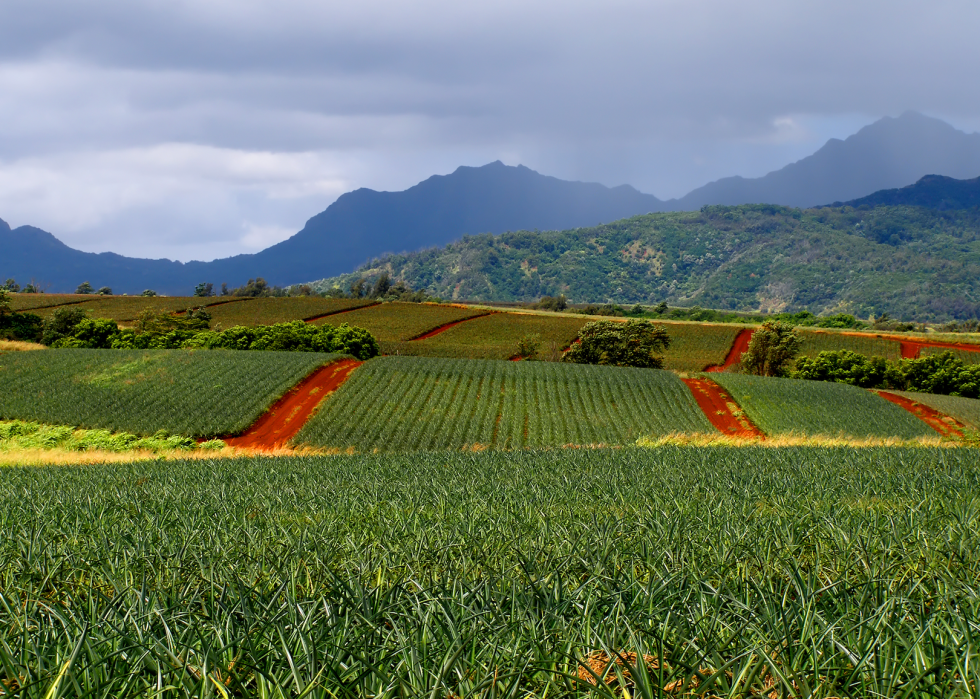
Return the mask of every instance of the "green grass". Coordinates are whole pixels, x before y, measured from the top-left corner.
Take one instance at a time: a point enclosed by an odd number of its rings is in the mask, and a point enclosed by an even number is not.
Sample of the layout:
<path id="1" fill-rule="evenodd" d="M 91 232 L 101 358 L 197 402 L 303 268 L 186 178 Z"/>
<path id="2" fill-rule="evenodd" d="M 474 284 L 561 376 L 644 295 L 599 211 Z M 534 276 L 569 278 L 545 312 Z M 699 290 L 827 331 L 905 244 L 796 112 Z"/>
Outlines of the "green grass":
<path id="1" fill-rule="evenodd" d="M 820 331 L 797 328 L 797 331 L 804 340 L 800 354 L 804 356 L 816 356 L 823 351 L 835 351 L 846 350 L 858 353 L 869 357 L 877 356 L 896 361 L 901 358 L 901 346 L 899 341 L 885 338 L 880 338 L 870 334 L 865 336 L 851 335 L 830 331 Z"/>
<path id="2" fill-rule="evenodd" d="M 329 317 L 314 323 L 319 324 L 325 323 L 336 324 L 342 322 L 369 330 L 382 345 L 382 352 L 387 353 L 384 343 L 409 340 L 445 324 L 484 314 L 487 311 L 449 305 L 393 302 L 376 305 L 345 313 L 341 316 L 334 318 Z"/>
<path id="3" fill-rule="evenodd" d="M 296 436 L 296 443 L 336 449 L 353 448 L 359 452 L 439 449 L 549 447 L 565 445 L 629 444 L 641 437 L 674 433 L 716 433 L 698 407 L 689 390 L 675 375 L 664 371 L 560 364 L 541 362 L 510 362 L 402 357 L 385 357 L 365 363 L 322 407 Z"/>
<path id="4" fill-rule="evenodd" d="M 768 435 L 793 434 L 862 437 L 888 437 L 911 438 L 928 436 L 935 437 L 936 433 L 922 421 L 900 407 L 890 403 L 868 391 L 846 384 L 788 379 L 768 378 L 730 373 L 711 374 L 712 378 L 725 388 L 744 411 L 749 419 Z"/>
<path id="5" fill-rule="evenodd" d="M 976 430 L 980 430 L 980 400 L 961 397 L 914 392 L 896 391 L 889 391 L 925 405 L 953 418 Z"/>
<path id="6" fill-rule="evenodd" d="M 552 358 L 560 355 L 578 335 L 579 330 L 587 321 L 580 318 L 555 315 L 507 313 L 495 313 L 460 323 L 430 338 L 411 342 L 389 343 L 385 349 L 387 354 L 395 354 L 452 358 L 491 359 L 509 359 L 517 354 L 519 341 L 526 336 L 535 336 L 540 343 L 538 358 Z"/>
<path id="7" fill-rule="evenodd" d="M 146 436 L 163 430 L 171 434 L 199 437 L 238 433 L 252 423 L 279 397 L 314 369 L 336 359 L 339 355 L 310 353 L 161 350 L 66 350 L 12 353 L 0 355 L 0 418 L 130 432 Z"/>
<path id="8" fill-rule="evenodd" d="M 87 430 L 61 425 L 46 425 L 34 422 L 16 421 L 0 421 L 0 450 L 45 449 L 59 448 L 71 451 L 87 451 L 94 450 L 116 452 L 137 450 L 154 451 L 180 449 L 195 449 L 199 446 L 194 439 L 177 435 L 158 434 L 150 437 L 141 437 L 130 433 L 105 430 Z M 202 443 L 201 448 L 220 448 L 225 445 L 220 439 Z"/>
<path id="9" fill-rule="evenodd" d="M 639 449 L 179 462 L 0 469 L 0 681 L 23 696 L 44 697 L 61 676 L 61 696 L 190 698 L 227 696 L 337 698 L 625 696 L 616 686 L 603 692 L 573 680 L 581 657 L 595 649 L 651 654 L 663 662 L 628 693 L 635 697 L 683 696 L 661 688 L 703 671 L 700 690 L 727 698 L 769 695 L 762 678 L 776 673 L 780 697 L 973 697 L 979 683 L 980 455 L 968 449 L 686 448 Z"/>
<path id="10" fill-rule="evenodd" d="M 699 372 L 712 365 L 723 365 L 737 335 L 746 327 L 741 326 L 684 323 L 663 323 L 671 339 L 671 345 L 665 354 L 665 369 L 687 372 Z"/>
<path id="11" fill-rule="evenodd" d="M 249 326 L 268 325 L 323 316 L 361 307 L 375 303 L 369 300 L 338 299 L 313 297 L 271 297 L 267 298 L 243 299 L 239 301 L 215 306 L 208 311 L 212 316 L 211 326 L 215 329 L 225 329 L 235 326 Z M 346 315 L 337 316 L 336 323 L 345 322 Z"/>

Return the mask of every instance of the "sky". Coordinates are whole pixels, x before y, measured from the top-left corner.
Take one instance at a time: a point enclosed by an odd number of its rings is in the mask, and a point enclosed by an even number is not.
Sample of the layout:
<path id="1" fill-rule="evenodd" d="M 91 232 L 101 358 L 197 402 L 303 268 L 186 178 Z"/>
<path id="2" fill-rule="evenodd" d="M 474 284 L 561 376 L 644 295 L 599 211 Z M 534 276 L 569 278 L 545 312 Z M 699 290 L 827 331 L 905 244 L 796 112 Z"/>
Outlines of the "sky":
<path id="1" fill-rule="evenodd" d="M 392 191 L 404 189 L 430 176 L 498 160 L 564 179 L 625 184 L 667 200 L 725 175 L 759 176 L 815 152 L 829 137 L 844 138 L 879 118 L 914 110 L 943 119 L 966 132 L 980 131 L 980 91 L 975 90 L 980 62 L 980 4 L 973 0 L 642 0 L 345 1 L 325 0 L 3 0 L 0 4 L 0 217 L 13 226 L 28 224 L 43 228 L 77 249 L 144 257 L 207 260 L 261 249 L 289 237 L 343 193 L 361 187 Z"/>

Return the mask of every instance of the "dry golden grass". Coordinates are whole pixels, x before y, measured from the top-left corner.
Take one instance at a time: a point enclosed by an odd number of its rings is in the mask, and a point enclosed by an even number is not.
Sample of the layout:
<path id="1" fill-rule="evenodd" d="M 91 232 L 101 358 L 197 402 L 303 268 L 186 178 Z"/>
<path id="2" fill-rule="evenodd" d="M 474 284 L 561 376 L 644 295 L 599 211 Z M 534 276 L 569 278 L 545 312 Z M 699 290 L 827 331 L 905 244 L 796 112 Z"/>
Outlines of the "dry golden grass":
<path id="1" fill-rule="evenodd" d="M 0 340 L 0 352 L 17 351 L 21 351 L 42 350 L 47 348 L 43 345 L 29 342 L 6 340 Z"/>
<path id="2" fill-rule="evenodd" d="M 66 450 L 62 448 L 0 449 L 0 467 L 21 466 L 73 466 L 110 463 L 129 463 L 152 460 L 201 460 L 235 458 L 254 456 L 275 456 L 290 457 L 294 456 L 323 455 L 329 452 L 304 449 L 279 448 L 267 450 L 226 447 L 220 450 L 176 450 L 158 451 L 136 450 L 121 452 L 101 451 L 97 450 L 83 451 Z M 341 454 L 347 452 L 334 451 L 332 455 Z"/>
<path id="3" fill-rule="evenodd" d="M 678 433 L 655 438 L 642 437 L 635 442 L 640 447 L 679 446 L 721 446 L 726 447 L 739 446 L 789 447 L 808 446 L 864 448 L 883 447 L 949 447 L 972 446 L 961 441 L 944 437 L 940 435 L 907 439 L 896 437 L 853 437 L 845 435 L 821 435 L 785 434 L 774 437 L 752 438 L 742 438 L 720 434 L 691 434 Z"/>

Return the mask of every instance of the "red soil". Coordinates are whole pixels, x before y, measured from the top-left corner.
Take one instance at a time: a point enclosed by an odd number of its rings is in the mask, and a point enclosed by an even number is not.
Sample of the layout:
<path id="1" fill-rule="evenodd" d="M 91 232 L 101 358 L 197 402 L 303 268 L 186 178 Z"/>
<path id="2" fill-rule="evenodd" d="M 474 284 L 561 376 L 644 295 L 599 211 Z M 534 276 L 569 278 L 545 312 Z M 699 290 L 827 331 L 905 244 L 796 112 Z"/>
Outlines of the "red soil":
<path id="1" fill-rule="evenodd" d="M 957 343 L 912 339 L 898 335 L 875 333 L 841 332 L 842 335 L 861 337 L 873 337 L 898 341 L 901 346 L 901 356 L 905 359 L 913 359 L 918 357 L 921 349 L 928 347 L 964 350 L 965 351 L 980 352 L 980 343 Z"/>
<path id="2" fill-rule="evenodd" d="M 320 368 L 305 378 L 280 399 L 250 427 L 243 434 L 223 440 L 230 446 L 258 449 L 272 449 L 283 446 L 298 433 L 322 400 L 337 389 L 362 362 L 352 359 L 344 359 Z"/>
<path id="3" fill-rule="evenodd" d="M 736 337 L 723 365 L 713 365 L 706 368 L 705 371 L 715 373 L 724 371 L 727 368 L 739 363 L 742 354 L 748 349 L 750 341 L 755 329 L 744 329 Z"/>
<path id="4" fill-rule="evenodd" d="M 424 340 L 437 335 L 455 326 L 468 321 L 487 316 L 492 314 L 494 312 L 488 312 L 448 323 L 437 327 L 418 336 L 410 339 L 410 341 Z"/>
<path id="5" fill-rule="evenodd" d="M 351 308 L 347 308 L 329 312 L 327 313 L 321 314 L 304 319 L 304 322 L 310 323 L 323 318 L 331 316 L 369 308 L 380 304 L 380 302 L 376 302 L 374 303 L 368 304 Z"/>
<path id="6" fill-rule="evenodd" d="M 716 383 L 708 379 L 690 379 L 682 379 L 689 388 L 697 403 L 711 423 L 725 435 L 747 438 L 763 438 L 763 433 L 743 415 L 739 416 L 734 415 L 729 405 L 735 405 L 734 400 Z"/>
<path id="7" fill-rule="evenodd" d="M 964 425 L 953 418 L 922 404 L 899 395 L 883 391 L 874 391 L 881 397 L 909 411 L 925 422 L 931 427 L 944 436 L 963 437 Z"/>

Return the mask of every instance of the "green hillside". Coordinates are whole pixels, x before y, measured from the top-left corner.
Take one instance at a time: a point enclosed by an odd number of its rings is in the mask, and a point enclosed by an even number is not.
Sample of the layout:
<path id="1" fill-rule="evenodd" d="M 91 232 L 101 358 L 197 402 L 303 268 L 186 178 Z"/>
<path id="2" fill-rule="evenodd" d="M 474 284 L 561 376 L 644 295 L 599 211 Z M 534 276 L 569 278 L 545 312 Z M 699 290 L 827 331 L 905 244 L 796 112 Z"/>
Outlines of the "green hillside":
<path id="1" fill-rule="evenodd" d="M 918 320 L 980 317 L 980 210 L 940 211 L 911 207 L 793 209 L 768 205 L 746 205 L 733 207 L 707 206 L 698 212 L 649 214 L 594 227 L 560 231 L 468 236 L 446 247 L 381 257 L 354 273 L 315 282 L 318 289 L 345 288 L 362 276 L 372 280 L 386 270 L 392 277 L 446 299 L 485 301 L 530 300 L 563 293 L 575 302 L 667 303 L 736 310 L 777 312 L 807 309 L 816 313 L 845 311 L 863 317 L 873 313 Z"/>

